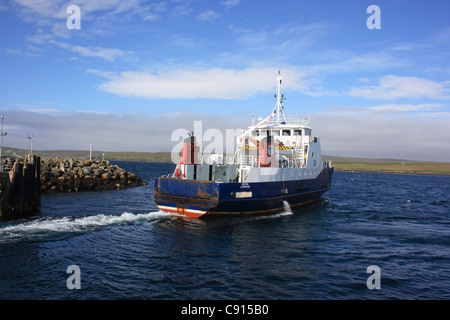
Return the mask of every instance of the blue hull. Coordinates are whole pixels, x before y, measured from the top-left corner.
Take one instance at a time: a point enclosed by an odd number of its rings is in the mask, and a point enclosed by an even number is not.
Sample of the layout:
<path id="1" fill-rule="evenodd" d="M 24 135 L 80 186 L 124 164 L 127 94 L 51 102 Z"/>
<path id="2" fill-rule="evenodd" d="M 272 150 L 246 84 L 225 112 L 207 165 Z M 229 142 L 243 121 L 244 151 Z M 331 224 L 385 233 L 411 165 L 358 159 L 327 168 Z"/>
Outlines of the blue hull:
<path id="1" fill-rule="evenodd" d="M 161 210 L 180 214 L 195 218 L 212 215 L 259 214 L 281 212 L 284 208 L 284 201 L 286 201 L 293 207 L 317 200 L 330 189 L 333 168 L 324 168 L 316 179 L 270 182 L 240 183 L 218 183 L 213 181 L 193 180 L 164 177 L 158 178 L 155 182 L 155 202 Z"/>

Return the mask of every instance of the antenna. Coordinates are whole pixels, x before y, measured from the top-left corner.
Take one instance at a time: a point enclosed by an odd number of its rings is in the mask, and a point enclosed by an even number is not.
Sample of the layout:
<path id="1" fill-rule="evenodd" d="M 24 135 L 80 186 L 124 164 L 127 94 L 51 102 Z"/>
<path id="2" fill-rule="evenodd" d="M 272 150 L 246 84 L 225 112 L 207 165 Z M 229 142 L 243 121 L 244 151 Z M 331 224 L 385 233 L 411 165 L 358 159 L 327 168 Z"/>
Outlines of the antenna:
<path id="1" fill-rule="evenodd" d="M 28 136 L 27 136 L 29 140 L 30 146 L 30 154 L 32 155 L 33 153 L 32 142 L 34 138 L 34 133 L 32 133 L 31 137 L 28 131 Z"/>
<path id="2" fill-rule="evenodd" d="M 4 116 L 2 113 L 1 118 L 1 124 L 0 141 L 0 171 L 3 171 L 2 158 L 2 157 L 3 139 L 4 138 L 2 137 L 7 135 L 7 132 L 3 132 L 3 122 Z"/>
<path id="3" fill-rule="evenodd" d="M 273 111 L 277 113 L 277 122 L 280 123 L 280 119 L 279 117 L 280 113 L 283 113 L 283 117 L 285 118 L 282 104 L 284 99 L 285 99 L 283 94 L 281 94 L 281 90 L 282 78 L 281 73 L 279 70 L 278 73 L 276 77 L 277 79 L 278 90 L 277 93 L 279 94 L 275 95 L 275 97 L 277 99 L 276 112 L 275 110 Z"/>

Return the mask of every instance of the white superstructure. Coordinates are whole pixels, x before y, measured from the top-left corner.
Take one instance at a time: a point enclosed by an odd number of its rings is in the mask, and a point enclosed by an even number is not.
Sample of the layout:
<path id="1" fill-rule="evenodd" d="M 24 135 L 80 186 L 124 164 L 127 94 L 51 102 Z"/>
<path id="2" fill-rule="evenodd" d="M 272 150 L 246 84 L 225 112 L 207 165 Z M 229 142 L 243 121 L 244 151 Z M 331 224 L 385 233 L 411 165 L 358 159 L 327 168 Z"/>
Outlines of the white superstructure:
<path id="1" fill-rule="evenodd" d="M 252 124 L 247 129 L 242 131 L 236 138 L 237 147 L 233 157 L 227 156 L 221 153 L 216 153 L 200 158 L 201 163 L 197 164 L 195 169 L 197 178 L 205 176 L 209 165 L 214 165 L 214 173 L 208 176 L 212 179 L 225 182 L 231 180 L 238 182 L 261 182 L 295 180 L 312 179 L 316 178 L 324 167 L 330 167 L 331 163 L 322 161 L 320 139 L 312 135 L 312 128 L 308 126 L 308 117 L 287 118 L 283 110 L 283 104 L 284 97 L 281 93 L 282 78 L 279 71 L 277 76 L 278 86 L 278 93 L 275 97 L 277 101 L 276 105 L 271 114 L 264 119 L 252 119 Z M 182 173 L 186 170 L 186 178 L 193 178 L 193 165 L 188 165 L 184 168 L 180 168 Z"/>
<path id="2" fill-rule="evenodd" d="M 309 118 L 286 118 L 282 105 L 284 97 L 281 93 L 282 78 L 279 71 L 277 76 L 278 84 L 278 94 L 275 96 L 277 103 L 272 113 L 264 119 L 252 119 L 252 125 L 242 132 L 236 139 L 237 148 L 233 158 L 227 164 L 239 164 L 239 182 L 254 182 L 288 180 L 309 179 L 317 177 L 323 167 L 332 165 L 322 161 L 320 139 L 312 136 L 312 128 L 308 126 Z M 272 143 L 268 150 L 262 150 L 262 145 L 271 137 Z M 272 163 L 264 165 L 261 152 L 265 153 L 264 158 L 271 156 Z M 218 162 L 217 159 L 224 159 L 223 155 L 215 154 L 211 156 L 217 164 L 226 162 Z"/>

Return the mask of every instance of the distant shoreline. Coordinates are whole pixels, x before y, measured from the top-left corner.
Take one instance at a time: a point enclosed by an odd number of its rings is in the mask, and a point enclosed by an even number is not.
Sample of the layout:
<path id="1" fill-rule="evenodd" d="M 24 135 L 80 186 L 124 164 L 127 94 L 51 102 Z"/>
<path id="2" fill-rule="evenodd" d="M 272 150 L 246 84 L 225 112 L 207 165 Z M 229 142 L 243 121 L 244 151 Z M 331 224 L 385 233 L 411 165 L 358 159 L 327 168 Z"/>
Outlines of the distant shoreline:
<path id="1" fill-rule="evenodd" d="M 450 176 L 450 163 L 417 162 L 410 163 L 410 162 L 387 163 L 363 162 L 333 162 L 333 166 L 335 167 L 335 171 L 342 172 L 358 172 L 362 173 L 365 172 L 375 173 L 398 174 L 429 175 L 433 175 Z"/>
<path id="2" fill-rule="evenodd" d="M 396 174 L 415 175 L 419 175 L 440 176 L 450 176 L 450 173 L 435 173 L 425 172 L 405 171 L 371 171 L 359 170 L 343 169 L 337 170 L 339 169 L 335 169 L 335 172 L 339 172 L 358 173 L 366 173 L 387 174 Z"/>
<path id="3" fill-rule="evenodd" d="M 402 170 L 391 170 L 375 169 L 361 168 L 361 165 L 373 166 L 373 163 L 365 163 L 355 162 L 353 166 L 346 162 L 345 163 L 337 162 L 332 162 L 336 172 L 370 173 L 397 174 L 422 175 L 446 176 L 450 176 L 450 163 L 426 163 L 418 162 L 411 164 L 402 164 L 400 165 L 407 167 Z M 170 161 L 156 161 L 136 160 L 132 160 L 112 159 L 109 161 L 117 161 L 138 162 L 161 163 L 173 163 Z M 419 166 L 424 166 L 424 164 L 429 171 L 413 170 Z M 444 166 L 444 168 L 440 170 L 439 166 Z M 437 166 L 439 168 L 434 168 L 433 164 Z M 389 164 L 382 164 L 384 165 L 390 165 Z"/>
<path id="4" fill-rule="evenodd" d="M 450 162 L 440 162 L 393 159 L 376 159 L 351 157 L 331 156 L 323 155 L 324 161 L 332 161 L 334 167 L 336 172 L 382 173 L 395 174 L 432 175 L 450 176 Z M 170 152 L 111 152 L 93 151 L 92 158 L 96 160 L 121 161 L 167 163 L 172 163 Z M 62 158 L 85 159 L 89 159 L 89 152 L 81 150 L 49 150 L 47 151 L 36 151 L 33 153 L 43 158 Z M 4 157 L 16 155 L 22 156 L 27 154 L 27 150 L 4 147 L 3 152 Z"/>

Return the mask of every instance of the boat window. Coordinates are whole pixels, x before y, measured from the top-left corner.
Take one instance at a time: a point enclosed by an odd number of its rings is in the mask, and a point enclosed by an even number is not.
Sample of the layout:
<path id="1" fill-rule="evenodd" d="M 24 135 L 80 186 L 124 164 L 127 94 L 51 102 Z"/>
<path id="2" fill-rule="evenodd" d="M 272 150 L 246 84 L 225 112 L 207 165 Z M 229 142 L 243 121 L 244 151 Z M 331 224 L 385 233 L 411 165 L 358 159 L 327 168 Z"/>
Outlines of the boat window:
<path id="1" fill-rule="evenodd" d="M 282 130 L 282 135 L 285 136 L 290 136 L 291 134 L 290 130 Z"/>
<path id="2" fill-rule="evenodd" d="M 280 136 L 280 130 L 272 130 L 271 135 L 274 136 Z"/>
<path id="3" fill-rule="evenodd" d="M 302 130 L 300 129 L 295 129 L 294 132 L 294 136 L 301 136 L 302 134 Z"/>
<path id="4" fill-rule="evenodd" d="M 267 136 L 267 130 L 261 130 L 260 132 L 260 136 Z"/>

